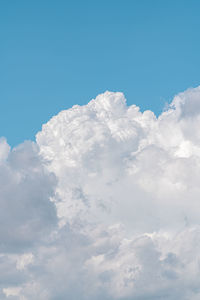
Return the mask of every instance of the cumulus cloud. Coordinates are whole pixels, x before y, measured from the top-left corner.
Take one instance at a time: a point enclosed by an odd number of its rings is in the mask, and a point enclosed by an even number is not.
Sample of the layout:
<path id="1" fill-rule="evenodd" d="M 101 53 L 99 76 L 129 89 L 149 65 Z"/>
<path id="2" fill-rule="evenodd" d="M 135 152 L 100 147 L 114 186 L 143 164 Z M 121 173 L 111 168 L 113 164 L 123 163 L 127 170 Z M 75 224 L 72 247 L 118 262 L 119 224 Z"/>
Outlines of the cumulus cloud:
<path id="1" fill-rule="evenodd" d="M 17 250 L 20 252 L 27 248 L 28 249 L 38 242 L 43 239 L 45 234 L 51 230 L 55 225 L 57 221 L 55 208 L 53 204 L 49 201 L 49 197 L 54 194 L 53 187 L 55 184 L 55 176 L 45 171 L 38 156 L 35 143 L 26 142 L 9 153 L 6 161 L 2 162 L 0 169 L 0 195 L 1 203 L 0 218 L 1 222 L 0 233 L 0 251 L 12 252 Z"/>
<path id="2" fill-rule="evenodd" d="M 199 300 L 200 292 L 199 286 L 200 210 L 199 200 L 200 192 L 200 137 L 199 133 L 200 117 L 200 87 L 194 89 L 190 89 L 176 96 L 166 110 L 157 118 L 152 111 L 141 112 L 136 105 L 127 106 L 123 93 L 105 92 L 84 106 L 76 106 L 60 113 L 49 121 L 36 136 L 36 142 L 26 142 L 11 151 L 4 138 L 0 139 L 0 193 L 1 205 L 0 218 L 1 222 L 0 263 L 3 274 L 0 278 L 0 299 L 30 299 L 52 300 L 57 299 L 110 300 L 121 299 L 126 300 L 163 299 L 172 300 L 179 299 Z"/>

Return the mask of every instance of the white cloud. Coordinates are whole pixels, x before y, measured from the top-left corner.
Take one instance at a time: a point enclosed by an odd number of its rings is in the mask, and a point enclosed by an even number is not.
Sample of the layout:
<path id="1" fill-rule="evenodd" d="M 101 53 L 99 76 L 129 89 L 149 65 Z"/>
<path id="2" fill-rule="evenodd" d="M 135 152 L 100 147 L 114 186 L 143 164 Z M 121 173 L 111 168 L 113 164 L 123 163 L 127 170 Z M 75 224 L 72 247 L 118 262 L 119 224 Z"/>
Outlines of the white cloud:
<path id="1" fill-rule="evenodd" d="M 10 147 L 7 143 L 5 138 L 0 138 L 0 163 L 4 162 L 7 158 L 10 151 Z"/>
<path id="2" fill-rule="evenodd" d="M 14 296 L 18 296 L 20 292 L 21 288 L 17 287 L 12 287 L 8 288 L 4 288 L 3 291 L 6 296 L 7 297 Z"/>
<path id="3" fill-rule="evenodd" d="M 22 255 L 17 258 L 16 269 L 20 270 L 24 270 L 26 267 L 27 266 L 32 263 L 33 263 L 34 259 L 34 257 L 32 253 L 26 253 Z"/>
<path id="4" fill-rule="evenodd" d="M 1 223 L 0 264 L 7 275 L 0 280 L 1 298 L 53 300 L 57 299 L 108 300 L 121 299 L 125 300 L 164 299 L 170 300 L 181 299 L 198 300 L 200 295 L 199 283 L 200 211 L 199 199 L 200 193 L 200 137 L 199 133 L 200 117 L 200 87 L 177 95 L 167 109 L 158 118 L 150 111 L 140 112 L 138 107 L 134 105 L 128 107 L 122 93 L 106 92 L 84 106 L 76 106 L 60 113 L 49 121 L 36 136 L 36 143 L 27 142 L 11 151 L 3 138 L 0 143 L 0 171 Z"/>
<path id="5" fill-rule="evenodd" d="M 5 162 L 0 166 L 0 195 L 1 203 L 0 218 L 2 226 L 0 226 L 0 251 L 20 252 L 31 247 L 36 243 L 44 239 L 45 234 L 50 232 L 57 222 L 54 205 L 49 201 L 49 197 L 53 194 L 53 188 L 56 184 L 54 175 L 46 171 L 43 167 L 37 152 L 37 146 L 31 142 L 25 142 L 24 144 L 19 146 L 12 151 Z"/>

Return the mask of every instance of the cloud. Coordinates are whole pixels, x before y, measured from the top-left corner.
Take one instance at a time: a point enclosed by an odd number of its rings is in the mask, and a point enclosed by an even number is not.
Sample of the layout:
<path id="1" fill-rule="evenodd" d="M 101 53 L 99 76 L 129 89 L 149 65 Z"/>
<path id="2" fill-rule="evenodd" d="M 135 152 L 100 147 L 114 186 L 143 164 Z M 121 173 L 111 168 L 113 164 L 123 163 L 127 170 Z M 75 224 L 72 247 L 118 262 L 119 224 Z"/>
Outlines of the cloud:
<path id="1" fill-rule="evenodd" d="M 160 299 L 175 300 L 199 299 L 200 293 L 199 285 L 200 209 L 199 201 L 200 191 L 200 138 L 199 134 L 200 118 L 200 87 L 178 94 L 167 108 L 158 118 L 150 111 L 141 112 L 136 105 L 127 106 L 123 93 L 105 92 L 84 106 L 76 106 L 53 117 L 36 136 L 36 142 L 26 142 L 11 151 L 4 138 L 0 140 L 0 192 L 1 206 L 0 217 L 1 221 L 0 234 L 0 264 L 4 274 L 0 280 L 0 299 L 36 299 L 47 300 L 52 299 L 112 300 L 116 299 L 129 300 Z"/>
<path id="2" fill-rule="evenodd" d="M 49 197 L 54 194 L 53 188 L 56 183 L 54 175 L 46 171 L 43 167 L 37 152 L 37 146 L 31 142 L 26 142 L 13 150 L 9 153 L 7 153 L 7 159 L 1 162 L 0 169 L 0 195 L 1 203 L 0 218 L 1 222 L 0 231 L 0 250 L 12 253 L 13 252 L 20 252 L 32 247 L 36 243 L 41 241 L 46 233 L 51 232 L 57 221 L 55 206 L 49 201 Z M 2 152 L 5 153 L 5 149 L 9 149 L 4 139 L 2 142 Z"/>

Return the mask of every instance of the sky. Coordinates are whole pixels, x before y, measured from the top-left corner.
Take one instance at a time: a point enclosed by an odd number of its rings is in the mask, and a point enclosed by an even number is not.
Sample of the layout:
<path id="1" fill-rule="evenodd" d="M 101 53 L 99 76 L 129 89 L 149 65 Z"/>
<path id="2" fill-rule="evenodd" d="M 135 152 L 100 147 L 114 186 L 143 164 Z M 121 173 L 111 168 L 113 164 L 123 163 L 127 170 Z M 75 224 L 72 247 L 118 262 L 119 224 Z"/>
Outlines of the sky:
<path id="1" fill-rule="evenodd" d="M 0 105 L 1 109 L 0 124 L 0 136 L 5 136 L 11 146 L 15 146 L 27 139 L 35 140 L 35 134 L 40 130 L 42 125 L 61 110 L 69 108 L 76 104 L 83 105 L 107 90 L 124 92 L 129 104 L 137 104 L 142 111 L 150 109 L 157 115 L 161 113 L 166 103 L 171 101 L 176 94 L 189 88 L 198 86 L 200 74 L 199 63 L 200 41 L 199 37 L 200 23 L 199 15 L 200 5 L 199 1 L 156 1 L 128 1 L 113 0 L 105 1 L 51 1 L 26 1 L 2 0 L 0 6 Z"/>
<path id="2" fill-rule="evenodd" d="M 162 300 L 200 300 L 200 294 L 200 149 L 199 16 L 199 1 L 72 1 L 9 1 L 1 1 L 0 18 L 0 57 L 1 61 L 0 76 L 0 108 L 0 300 L 6 300 Z"/>

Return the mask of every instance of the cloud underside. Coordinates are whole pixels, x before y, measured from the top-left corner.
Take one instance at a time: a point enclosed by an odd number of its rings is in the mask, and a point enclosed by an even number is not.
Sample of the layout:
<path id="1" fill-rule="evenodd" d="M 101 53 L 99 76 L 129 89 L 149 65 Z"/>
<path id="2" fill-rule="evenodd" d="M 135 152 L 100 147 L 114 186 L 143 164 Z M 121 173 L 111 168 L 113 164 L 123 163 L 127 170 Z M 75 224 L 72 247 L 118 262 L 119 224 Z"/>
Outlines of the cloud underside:
<path id="1" fill-rule="evenodd" d="M 170 300 L 197 300 L 200 296 L 200 161 L 200 87 L 178 94 L 158 118 L 150 111 L 141 112 L 136 105 L 128 106 L 122 93 L 105 92 L 84 106 L 76 106 L 60 113 L 49 121 L 36 136 L 36 142 L 26 142 L 11 150 L 5 139 L 0 138 L 0 202 L 0 299 L 39 300 L 112 300 L 116 299 L 127 300 L 165 299 Z"/>

